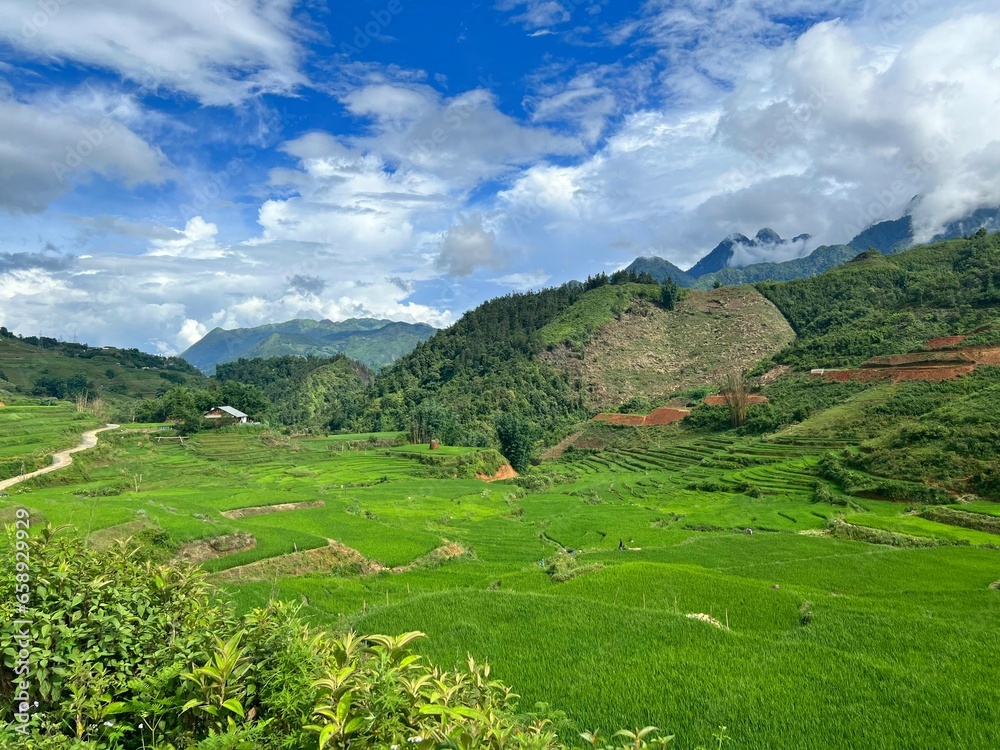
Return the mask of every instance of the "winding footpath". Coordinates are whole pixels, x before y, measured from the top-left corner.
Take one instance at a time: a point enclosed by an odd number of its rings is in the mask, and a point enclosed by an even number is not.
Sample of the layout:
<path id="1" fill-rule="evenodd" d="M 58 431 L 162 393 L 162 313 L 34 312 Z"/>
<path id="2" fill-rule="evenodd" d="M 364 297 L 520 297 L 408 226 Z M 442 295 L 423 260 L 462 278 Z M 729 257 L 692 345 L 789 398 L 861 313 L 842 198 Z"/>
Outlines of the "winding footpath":
<path id="1" fill-rule="evenodd" d="M 49 466 L 23 475 L 0 481 L 0 492 L 12 486 L 32 478 L 64 468 L 72 464 L 72 454 L 97 446 L 98 439 L 97 434 L 109 430 L 116 429 L 121 425 L 109 424 L 104 427 L 86 432 L 82 435 L 81 442 L 76 446 L 53 454 L 53 463 Z"/>

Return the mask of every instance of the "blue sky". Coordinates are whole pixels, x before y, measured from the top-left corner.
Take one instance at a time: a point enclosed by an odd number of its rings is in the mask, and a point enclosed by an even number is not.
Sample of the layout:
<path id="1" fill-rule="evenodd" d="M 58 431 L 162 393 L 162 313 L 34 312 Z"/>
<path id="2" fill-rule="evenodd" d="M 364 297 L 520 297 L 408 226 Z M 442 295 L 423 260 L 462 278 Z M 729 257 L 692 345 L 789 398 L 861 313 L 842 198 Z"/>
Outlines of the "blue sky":
<path id="1" fill-rule="evenodd" d="M 622 267 L 639 255 L 659 255 L 687 268 L 727 235 L 770 226 L 786 237 L 809 232 L 812 244 L 766 248 L 740 261 L 779 260 L 826 242 L 843 242 L 868 223 L 898 216 L 919 193 L 915 216 L 922 236 L 980 206 L 1000 204 L 1000 143 L 995 136 L 1000 104 L 1000 15 L 992 2 L 740 0 L 488 0 L 466 3 L 396 0 L 329 3 L 315 0 L 0 0 L 0 322 L 16 331 L 167 353 L 181 351 L 215 326 L 249 326 L 297 317 L 380 317 L 445 326 L 483 299 Z"/>

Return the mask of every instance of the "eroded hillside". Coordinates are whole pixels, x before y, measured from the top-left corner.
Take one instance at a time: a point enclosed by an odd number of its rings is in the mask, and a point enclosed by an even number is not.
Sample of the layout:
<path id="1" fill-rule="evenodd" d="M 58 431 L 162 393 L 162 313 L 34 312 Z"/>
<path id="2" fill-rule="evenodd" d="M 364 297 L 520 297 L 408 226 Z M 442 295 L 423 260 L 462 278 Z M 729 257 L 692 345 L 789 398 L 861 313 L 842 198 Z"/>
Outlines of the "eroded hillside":
<path id="1" fill-rule="evenodd" d="M 600 328 L 583 347 L 582 354 L 562 344 L 541 356 L 580 383 L 587 408 L 593 410 L 613 409 L 633 398 L 661 399 L 696 387 L 716 385 L 725 372 L 735 369 L 748 369 L 787 346 L 796 337 L 789 324 L 773 304 L 751 287 L 731 287 L 714 290 L 690 292 L 674 311 L 668 311 L 648 301 L 636 300 L 625 312 Z"/>

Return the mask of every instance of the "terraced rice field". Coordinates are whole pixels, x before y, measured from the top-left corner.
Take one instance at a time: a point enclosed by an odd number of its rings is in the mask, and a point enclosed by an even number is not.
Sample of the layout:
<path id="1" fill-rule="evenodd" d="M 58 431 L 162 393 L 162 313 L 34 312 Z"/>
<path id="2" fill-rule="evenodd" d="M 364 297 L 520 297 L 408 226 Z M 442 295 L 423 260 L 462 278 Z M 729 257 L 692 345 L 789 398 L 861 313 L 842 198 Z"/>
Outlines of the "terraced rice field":
<path id="1" fill-rule="evenodd" d="M 491 662 L 496 676 L 514 685 L 525 711 L 542 701 L 568 714 L 560 735 L 573 744 L 576 730 L 653 725 L 677 734 L 676 748 L 707 746 L 716 727 L 727 725 L 732 748 L 992 748 L 1000 745 L 995 709 L 1000 701 L 995 665 L 1000 659 L 1000 592 L 988 587 L 1000 577 L 1000 535 L 927 520 L 900 504 L 846 497 L 830 487 L 834 502 L 816 502 L 817 464 L 825 451 L 842 449 L 849 441 L 792 437 L 762 441 L 701 435 L 672 427 L 656 449 L 618 449 L 595 454 L 574 451 L 534 469 L 521 483 L 455 478 L 423 462 L 428 451 L 420 446 L 368 451 L 341 450 L 334 438 L 291 439 L 249 432 L 208 433 L 186 442 L 152 443 L 141 433 L 110 435 L 102 451 L 1 501 L 0 512 L 24 504 L 40 518 L 92 531 L 158 526 L 179 543 L 240 532 L 254 535 L 257 546 L 210 560 L 204 567 L 215 572 L 340 542 L 385 567 L 405 566 L 447 543 L 466 552 L 454 559 L 429 561 L 404 572 L 366 575 L 356 566 L 331 564 L 330 572 L 295 575 L 293 570 L 266 581 L 224 582 L 224 590 L 246 609 L 278 596 L 298 603 L 316 624 L 382 632 L 425 631 L 424 652 L 444 665 L 464 662 L 468 653 Z M 917 536 L 938 546 L 902 547 L 838 539 L 825 534 L 832 519 L 868 528 Z M 227 519 L 222 511 L 291 504 L 278 512 Z M 986 517 L 1000 516 L 997 505 L 982 501 L 954 507 Z M 723 628 L 685 616 L 707 614 Z M 439 455 L 457 458 L 472 449 L 451 449 Z"/>
<path id="2" fill-rule="evenodd" d="M 62 403 L 55 406 L 41 406 L 33 405 L 0 407 L 0 480 L 18 476 L 22 471 L 29 472 L 49 464 L 51 454 L 59 450 L 70 448 L 79 443 L 81 434 L 86 430 L 101 426 L 100 422 L 85 414 L 77 413 L 69 403 Z"/>

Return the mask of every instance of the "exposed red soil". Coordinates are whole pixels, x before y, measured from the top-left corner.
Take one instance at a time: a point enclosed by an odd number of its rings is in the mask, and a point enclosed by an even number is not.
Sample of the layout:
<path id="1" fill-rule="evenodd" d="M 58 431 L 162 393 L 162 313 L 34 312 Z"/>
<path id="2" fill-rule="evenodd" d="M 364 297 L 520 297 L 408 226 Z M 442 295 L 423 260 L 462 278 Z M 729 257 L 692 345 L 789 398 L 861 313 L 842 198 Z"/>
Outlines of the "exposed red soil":
<path id="1" fill-rule="evenodd" d="M 957 346 L 969 338 L 969 335 L 958 335 L 956 336 L 952 336 L 937 338 L 929 341 L 924 345 L 929 349 L 940 349 L 951 348 Z"/>
<path id="2" fill-rule="evenodd" d="M 1000 366 L 1000 346 L 988 346 L 980 347 L 968 346 L 945 351 L 920 352 L 872 358 L 858 369 L 848 370 L 814 370 L 812 374 L 829 380 L 842 382 L 851 381 L 869 382 L 874 380 L 909 381 L 927 381 L 934 382 L 952 379 L 972 373 L 980 366 Z M 947 344 L 941 342 L 962 342 L 969 336 L 955 336 L 936 339 L 926 343 L 928 347 L 939 349 Z"/>
<path id="3" fill-rule="evenodd" d="M 1000 347 L 966 347 L 962 349 L 962 352 L 967 355 L 970 359 L 980 365 L 993 366 L 1000 366 Z"/>
<path id="4" fill-rule="evenodd" d="M 665 426 L 681 421 L 690 413 L 690 409 L 682 409 L 670 407 L 659 407 L 647 415 L 637 415 L 610 413 L 601 413 L 596 415 L 593 420 L 615 425 L 636 426 Z"/>
<path id="5" fill-rule="evenodd" d="M 708 406 L 726 406 L 726 401 L 725 396 L 720 394 L 705 397 L 702 403 Z M 767 397 L 757 394 L 748 394 L 747 401 L 749 405 L 756 405 L 769 403 Z"/>
<path id="6" fill-rule="evenodd" d="M 520 475 L 514 470 L 510 464 L 504 464 L 495 474 L 491 476 L 483 474 L 476 474 L 477 478 L 483 481 L 489 482 L 493 482 L 516 478 Z"/>

